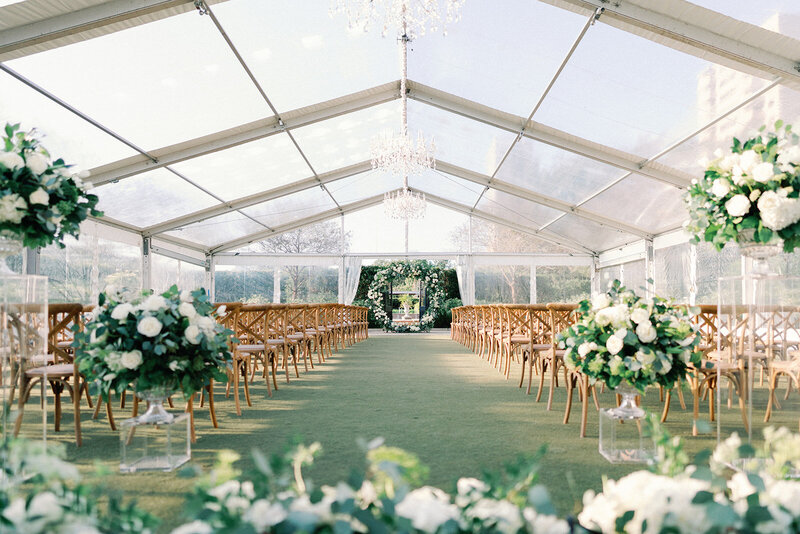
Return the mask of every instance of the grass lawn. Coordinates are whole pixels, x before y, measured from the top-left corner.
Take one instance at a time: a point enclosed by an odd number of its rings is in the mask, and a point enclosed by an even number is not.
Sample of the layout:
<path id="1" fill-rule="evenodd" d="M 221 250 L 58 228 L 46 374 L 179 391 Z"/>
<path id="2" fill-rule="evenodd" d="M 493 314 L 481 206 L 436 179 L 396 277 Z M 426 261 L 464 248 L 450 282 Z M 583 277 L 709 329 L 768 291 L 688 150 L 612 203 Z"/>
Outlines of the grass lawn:
<path id="1" fill-rule="evenodd" d="M 224 399 L 224 387 L 218 387 L 216 399 L 220 428 L 212 428 L 206 408 L 196 407 L 198 440 L 192 447 L 192 462 L 205 469 L 212 467 L 217 451 L 230 448 L 243 456 L 236 466 L 245 473 L 253 466 L 248 452 L 256 447 L 268 453 L 282 453 L 291 439 L 299 436 L 306 442 L 321 441 L 324 454 L 307 474 L 318 484 L 333 483 L 348 476 L 351 466 L 361 465 L 363 457 L 355 438 L 385 437 L 387 444 L 413 451 L 430 467 L 429 483 L 450 491 L 459 476 L 479 476 L 483 470 L 497 470 L 520 454 L 533 453 L 545 444 L 549 449 L 539 472 L 562 515 L 578 510 L 584 490 L 601 488 L 603 477 L 617 478 L 633 470 L 636 466 L 608 464 L 597 452 L 598 418 L 591 406 L 587 438 L 579 438 L 580 404 L 576 399 L 570 424 L 561 423 L 566 396 L 562 386 L 556 393 L 553 411 L 547 411 L 545 402 L 535 403 L 535 396 L 517 388 L 519 364 L 508 381 L 485 361 L 444 334 L 397 334 L 374 336 L 339 353 L 320 366 L 288 384 L 279 376 L 279 390 L 269 399 L 263 379 L 258 378 L 251 390 L 253 407 L 244 407 L 242 417 L 236 417 L 232 398 Z M 109 481 L 162 519 L 162 532 L 180 523 L 183 498 L 195 482 L 172 473 L 118 474 L 119 435 L 111 431 L 104 417 L 92 422 L 84 403 L 83 424 L 84 447 L 76 448 L 73 441 L 71 408 L 66 406 L 61 432 L 55 436 L 50 424 L 48 435 L 67 444 L 68 458 L 89 473 L 97 462 L 113 471 Z M 688 411 L 682 411 L 675 398 L 667 427 L 670 432 L 684 436 L 690 453 L 714 446 L 717 434 L 691 437 L 691 395 L 687 392 Z M 41 433 L 41 413 L 35 396 L 27 408 L 22 432 L 32 438 Z M 723 408 L 724 429 L 742 426 L 735 403 L 732 409 Z M 796 427 L 797 420 L 786 410 L 775 415 L 774 422 Z M 660 412 L 657 390 L 651 389 L 645 399 L 644 406 Z M 601 406 L 610 407 L 614 401 L 613 392 L 600 394 Z M 122 411 L 115 402 L 115 416 L 119 421 L 130 416 L 130 406 Z M 760 421 L 763 411 L 753 415 Z"/>

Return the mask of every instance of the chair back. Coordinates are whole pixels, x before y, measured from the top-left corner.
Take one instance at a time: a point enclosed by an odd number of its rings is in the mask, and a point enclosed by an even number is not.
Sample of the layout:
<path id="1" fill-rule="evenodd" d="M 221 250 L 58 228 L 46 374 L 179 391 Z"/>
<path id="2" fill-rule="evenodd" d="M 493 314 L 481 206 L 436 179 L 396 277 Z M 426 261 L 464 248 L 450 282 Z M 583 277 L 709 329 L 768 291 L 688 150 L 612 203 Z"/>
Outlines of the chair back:
<path id="1" fill-rule="evenodd" d="M 48 353 L 53 355 L 56 363 L 71 363 L 74 359 L 74 355 L 71 347 L 74 333 L 72 329 L 75 325 L 82 326 L 82 315 L 84 307 L 79 303 L 55 303 L 48 306 Z"/>
<path id="2" fill-rule="evenodd" d="M 565 330 L 577 322 L 578 318 L 577 308 L 578 304 L 548 303 L 547 307 L 549 314 L 550 331 L 549 340 L 551 345 L 551 349 L 556 351 L 558 343 L 556 338 L 559 333 Z"/>

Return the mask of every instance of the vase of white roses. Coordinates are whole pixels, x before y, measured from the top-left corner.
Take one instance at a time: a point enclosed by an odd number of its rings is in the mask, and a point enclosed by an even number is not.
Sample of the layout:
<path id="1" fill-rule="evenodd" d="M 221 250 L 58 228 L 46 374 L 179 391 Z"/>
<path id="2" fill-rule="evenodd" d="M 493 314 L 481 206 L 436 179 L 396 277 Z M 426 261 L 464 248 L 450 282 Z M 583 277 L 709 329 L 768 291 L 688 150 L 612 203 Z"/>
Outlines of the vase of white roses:
<path id="1" fill-rule="evenodd" d="M 791 252 L 800 244 L 800 138 L 792 130 L 791 125 L 784 125 L 782 121 L 776 121 L 775 132 L 766 133 L 763 126 L 756 136 L 742 142 L 734 137 L 730 152 L 716 151 L 714 160 L 709 163 L 702 178 L 693 182 L 685 197 L 690 216 L 685 228 L 693 234 L 696 242 L 703 240 L 713 243 L 720 250 L 727 242 L 736 241 L 742 253 L 757 260 L 756 271 L 764 270 L 763 260 L 782 251 Z"/>
<path id="2" fill-rule="evenodd" d="M 232 333 L 215 320 L 214 309 L 203 289 L 192 291 L 179 291 L 176 285 L 163 293 L 153 294 L 146 290 L 130 299 L 111 288 L 101 295 L 94 319 L 75 335 L 76 360 L 80 370 L 99 390 L 106 400 L 111 391 L 121 392 L 130 389 L 150 403 L 150 409 L 139 419 L 144 423 L 168 421 L 172 418 L 163 408 L 163 400 L 178 390 L 187 398 L 209 384 L 212 379 L 225 383 L 231 359 L 228 342 Z"/>
<path id="3" fill-rule="evenodd" d="M 614 280 L 607 291 L 579 304 L 578 311 L 580 318 L 577 323 L 558 335 L 565 352 L 564 361 L 567 368 L 587 376 L 591 382 L 603 382 L 616 391 L 622 399 L 619 407 L 601 411 L 600 452 L 612 461 L 644 461 L 649 455 L 642 450 L 647 440 L 641 433 L 641 423 L 631 438 L 640 444 L 621 447 L 617 422 L 641 420 L 646 413 L 636 405 L 635 397 L 651 385 L 660 385 L 669 390 L 685 376 L 689 366 L 700 364 L 700 356 L 694 350 L 700 340 L 690 320 L 690 312 L 686 307 L 676 306 L 661 298 L 644 299 L 622 286 L 618 280 Z"/>
<path id="4" fill-rule="evenodd" d="M 23 245 L 30 248 L 43 247 L 55 243 L 64 248 L 64 238 L 68 235 L 78 237 L 80 224 L 90 216 L 99 216 L 103 213 L 95 209 L 99 198 L 87 192 L 92 186 L 82 181 L 89 173 L 76 173 L 61 159 L 53 159 L 32 132 L 20 131 L 20 124 L 6 124 L 0 147 L 0 259 L 19 253 Z M 5 274 L 11 273 L 4 261 L 0 261 L 0 269 Z"/>

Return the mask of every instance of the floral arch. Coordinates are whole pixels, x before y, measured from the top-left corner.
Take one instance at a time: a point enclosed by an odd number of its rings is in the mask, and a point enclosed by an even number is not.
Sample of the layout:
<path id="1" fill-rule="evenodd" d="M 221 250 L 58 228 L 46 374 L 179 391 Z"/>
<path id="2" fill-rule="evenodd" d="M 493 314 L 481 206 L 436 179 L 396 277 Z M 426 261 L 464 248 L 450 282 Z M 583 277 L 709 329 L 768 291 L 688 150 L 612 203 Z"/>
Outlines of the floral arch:
<path id="1" fill-rule="evenodd" d="M 373 312 L 378 323 L 387 331 L 398 331 L 402 332 L 415 331 L 427 331 L 431 329 L 438 311 L 444 301 L 445 292 L 443 268 L 428 261 L 422 260 L 415 261 L 395 261 L 383 267 L 376 272 L 367 292 L 368 306 Z M 398 325 L 393 323 L 392 317 L 387 314 L 383 306 L 383 293 L 394 280 L 402 278 L 409 278 L 418 279 L 427 291 L 428 306 L 420 320 L 419 325 Z"/>

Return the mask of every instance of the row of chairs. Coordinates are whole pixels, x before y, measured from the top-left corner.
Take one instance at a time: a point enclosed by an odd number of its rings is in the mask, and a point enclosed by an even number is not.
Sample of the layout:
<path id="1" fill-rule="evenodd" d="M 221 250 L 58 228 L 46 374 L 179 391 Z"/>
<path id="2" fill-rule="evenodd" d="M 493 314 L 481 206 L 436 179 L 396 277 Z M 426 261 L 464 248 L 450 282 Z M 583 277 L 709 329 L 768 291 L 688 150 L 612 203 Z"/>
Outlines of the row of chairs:
<path id="1" fill-rule="evenodd" d="M 711 422 L 717 418 L 715 398 L 719 393 L 721 379 L 728 383 L 728 407 L 736 397 L 744 426 L 748 427 L 746 404 L 749 380 L 754 380 L 753 373 L 760 372 L 762 385 L 766 374 L 768 391 L 765 422 L 769 421 L 772 411 L 781 407 L 776 392 L 780 379 L 786 377 L 788 381 L 786 400 L 793 385 L 800 392 L 800 309 L 752 310 L 718 316 L 717 305 L 699 305 L 699 313 L 692 317 L 702 339 L 697 349 L 701 354 L 701 364 L 691 368 L 684 379 L 693 397 L 693 420 L 697 422 L 701 402 L 708 401 L 708 415 Z M 596 408 L 600 407 L 596 392 L 585 375 L 567 370 L 563 360 L 564 351 L 558 348 L 556 335 L 578 320 L 577 304 L 550 303 L 526 305 L 483 305 L 459 307 L 452 309 L 451 338 L 470 348 L 509 378 L 513 364 L 521 364 L 519 386 L 523 387 L 527 375 L 527 394 L 531 393 L 534 374 L 539 376 L 536 402 L 541 401 L 546 381 L 548 386 L 547 409 L 552 410 L 554 392 L 562 381 L 568 391 L 563 422 L 569 422 L 574 392 L 577 388 L 582 403 L 580 435 L 585 437 L 590 397 Z M 662 422 L 668 418 L 673 391 L 659 391 L 663 407 L 661 417 Z M 683 410 L 687 409 L 681 386 L 675 390 Z M 757 317 L 760 327 L 752 328 L 753 322 Z M 697 427 L 693 423 L 693 434 L 697 434 Z"/>
<path id="2" fill-rule="evenodd" d="M 286 382 L 289 383 L 289 369 L 293 366 L 296 377 L 300 377 L 298 363 L 301 359 L 306 372 L 314 367 L 313 355 L 317 355 L 317 364 L 322 363 L 334 353 L 368 337 L 367 308 L 340 304 L 276 304 L 254 305 L 233 302 L 214 304 L 218 311 L 218 321 L 233 332 L 229 345 L 233 358 L 228 374 L 225 399 L 233 392 L 237 415 L 241 415 L 239 391 L 242 386 L 248 406 L 252 406 L 248 387 L 259 370 L 267 380 L 268 395 L 273 396 L 268 378 L 270 374 L 276 391 L 278 368 L 285 371 Z M 2 358 L 7 382 L 2 384 L 8 406 L 17 401 L 18 411 L 14 427 L 15 436 L 20 430 L 25 405 L 36 385 L 48 383 L 55 402 L 55 430 L 60 431 L 62 393 L 67 390 L 73 403 L 76 445 L 81 446 L 81 398 L 85 396 L 88 407 L 93 410 L 93 419 L 97 419 L 103 403 L 111 429 L 116 430 L 112 406 L 98 397 L 94 404 L 90 398 L 87 380 L 76 369 L 72 345 L 74 325 L 80 327 L 91 319 L 93 307 L 74 303 L 49 305 L 47 329 L 47 352 L 20 361 L 13 357 Z M 200 406 L 208 402 L 212 426 L 219 428 L 214 403 L 213 380 L 201 393 Z M 192 440 L 196 439 L 194 421 L 194 395 L 186 404 L 186 411 L 191 414 Z M 132 417 L 138 414 L 138 398 L 134 395 Z M 126 396 L 124 392 L 120 399 L 120 408 L 125 409 Z M 10 345 L 20 347 L 12 338 Z"/>

